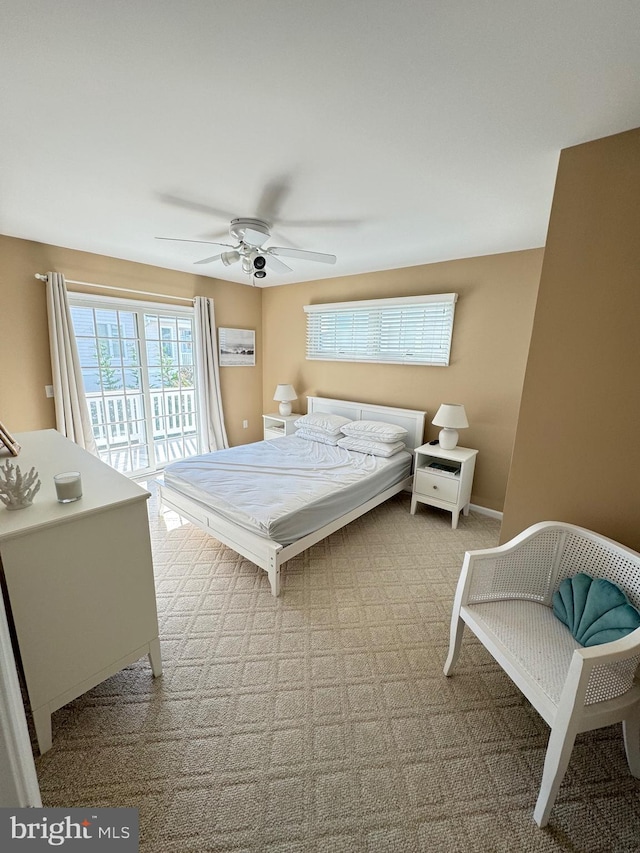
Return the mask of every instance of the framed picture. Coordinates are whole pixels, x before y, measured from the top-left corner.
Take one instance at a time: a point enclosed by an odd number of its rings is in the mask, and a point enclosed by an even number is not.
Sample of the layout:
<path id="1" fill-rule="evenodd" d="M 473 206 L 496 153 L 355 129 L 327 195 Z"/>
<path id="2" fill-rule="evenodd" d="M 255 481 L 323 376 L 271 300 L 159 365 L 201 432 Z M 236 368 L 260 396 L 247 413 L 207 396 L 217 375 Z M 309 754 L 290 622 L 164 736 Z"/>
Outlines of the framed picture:
<path id="1" fill-rule="evenodd" d="M 0 454 L 4 454 L 8 451 L 9 455 L 13 456 L 17 456 L 20 450 L 20 446 L 11 435 L 1 421 L 0 424 Z"/>
<path id="2" fill-rule="evenodd" d="M 219 360 L 220 366 L 255 366 L 255 330 L 250 330 L 227 328 L 218 328 L 219 346 Z"/>

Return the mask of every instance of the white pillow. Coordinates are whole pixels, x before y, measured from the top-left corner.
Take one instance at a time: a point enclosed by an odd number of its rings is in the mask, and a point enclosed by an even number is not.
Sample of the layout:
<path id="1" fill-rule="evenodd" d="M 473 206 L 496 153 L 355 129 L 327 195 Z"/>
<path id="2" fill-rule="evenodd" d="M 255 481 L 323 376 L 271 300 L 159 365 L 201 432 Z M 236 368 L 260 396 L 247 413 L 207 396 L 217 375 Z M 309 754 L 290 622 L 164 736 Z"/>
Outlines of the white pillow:
<path id="1" fill-rule="evenodd" d="M 338 444 L 339 439 L 339 435 L 328 435 L 325 431 L 302 428 L 296 431 L 295 436 L 307 440 L 314 441 L 325 444 L 335 446 Z"/>
<path id="2" fill-rule="evenodd" d="M 407 449 L 403 441 L 394 442 L 384 442 L 363 438 L 358 438 L 346 436 L 338 441 L 338 445 L 345 449 L 373 455 L 381 457 L 389 457 L 401 451 Z"/>
<path id="3" fill-rule="evenodd" d="M 341 427 L 350 423 L 350 419 L 339 415 L 320 413 L 313 413 L 302 416 L 294 422 L 294 426 L 299 429 L 301 428 L 309 428 L 317 430 L 321 430 L 330 435 L 340 435 Z"/>
<path id="4" fill-rule="evenodd" d="M 408 430 L 400 426 L 384 422 L 365 420 L 353 421 L 342 427 L 342 431 L 346 436 L 359 437 L 384 442 L 396 442 L 404 439 L 408 434 Z"/>

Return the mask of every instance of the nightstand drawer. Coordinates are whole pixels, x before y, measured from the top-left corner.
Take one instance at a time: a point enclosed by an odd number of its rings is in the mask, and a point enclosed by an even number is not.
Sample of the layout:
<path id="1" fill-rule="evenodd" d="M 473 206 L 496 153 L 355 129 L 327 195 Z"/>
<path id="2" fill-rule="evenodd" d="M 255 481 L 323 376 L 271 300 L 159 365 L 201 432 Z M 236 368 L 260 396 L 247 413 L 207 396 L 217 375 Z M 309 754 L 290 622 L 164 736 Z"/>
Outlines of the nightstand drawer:
<path id="1" fill-rule="evenodd" d="M 457 503 L 459 490 L 459 479 L 456 477 L 435 474 L 423 469 L 416 470 L 415 491 L 422 495 L 453 503 Z"/>

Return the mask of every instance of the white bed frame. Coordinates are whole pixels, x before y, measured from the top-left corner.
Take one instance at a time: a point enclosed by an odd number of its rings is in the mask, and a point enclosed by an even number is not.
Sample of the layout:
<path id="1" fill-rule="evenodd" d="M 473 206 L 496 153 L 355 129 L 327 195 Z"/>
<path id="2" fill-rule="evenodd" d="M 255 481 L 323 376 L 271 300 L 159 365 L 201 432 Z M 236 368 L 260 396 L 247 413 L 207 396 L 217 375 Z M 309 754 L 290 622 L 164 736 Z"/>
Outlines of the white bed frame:
<path id="1" fill-rule="evenodd" d="M 411 489 L 412 477 L 408 476 L 397 484 L 378 494 L 359 506 L 320 528 L 288 545 L 284 545 L 246 530 L 164 484 L 160 488 L 160 506 L 174 511 L 267 572 L 272 594 L 278 597 L 280 590 L 280 569 L 285 562 L 395 495 L 405 489 Z M 425 412 L 318 397 L 308 397 L 308 413 L 327 413 L 340 415 L 355 420 L 368 420 L 388 422 L 404 427 L 408 432 L 405 442 L 410 451 L 423 444 Z"/>

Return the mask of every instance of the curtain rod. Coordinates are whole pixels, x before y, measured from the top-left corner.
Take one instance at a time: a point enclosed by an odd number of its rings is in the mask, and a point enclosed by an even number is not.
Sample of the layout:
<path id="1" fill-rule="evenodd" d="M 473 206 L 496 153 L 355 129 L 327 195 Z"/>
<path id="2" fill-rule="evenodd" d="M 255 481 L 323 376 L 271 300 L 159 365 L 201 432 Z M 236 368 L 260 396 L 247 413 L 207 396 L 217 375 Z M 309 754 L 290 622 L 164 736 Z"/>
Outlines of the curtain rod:
<path id="1" fill-rule="evenodd" d="M 79 285 L 85 287 L 91 287 L 106 290 L 118 291 L 133 294 L 182 301 L 194 304 L 194 298 L 181 297 L 158 293 L 131 289 L 88 282 L 66 279 L 67 284 Z M 49 277 L 45 274 L 35 274 L 36 279 L 46 282 Z"/>

